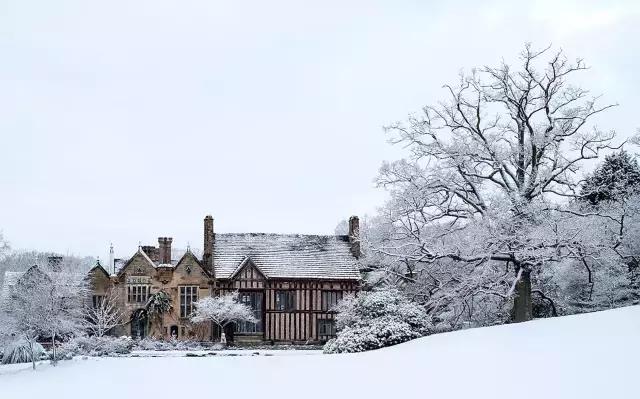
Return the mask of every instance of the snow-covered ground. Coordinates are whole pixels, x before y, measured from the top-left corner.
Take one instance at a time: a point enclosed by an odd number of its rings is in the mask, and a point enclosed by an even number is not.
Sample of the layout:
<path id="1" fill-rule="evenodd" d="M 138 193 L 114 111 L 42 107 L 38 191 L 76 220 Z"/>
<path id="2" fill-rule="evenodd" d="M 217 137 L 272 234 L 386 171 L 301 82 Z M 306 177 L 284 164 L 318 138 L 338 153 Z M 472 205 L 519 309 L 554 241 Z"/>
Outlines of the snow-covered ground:
<path id="1" fill-rule="evenodd" d="M 640 305 L 611 311 L 437 335 L 394 347 L 362 354 L 293 356 L 256 356 L 129 358 L 92 358 L 61 362 L 57 368 L 43 363 L 36 372 L 0 367 L 0 398 L 34 398 L 100 398 L 237 397 L 281 398 L 288 397 L 311 398 L 507 398 L 511 399 L 588 398 L 630 398 L 638 395 L 637 362 L 640 357 Z"/>

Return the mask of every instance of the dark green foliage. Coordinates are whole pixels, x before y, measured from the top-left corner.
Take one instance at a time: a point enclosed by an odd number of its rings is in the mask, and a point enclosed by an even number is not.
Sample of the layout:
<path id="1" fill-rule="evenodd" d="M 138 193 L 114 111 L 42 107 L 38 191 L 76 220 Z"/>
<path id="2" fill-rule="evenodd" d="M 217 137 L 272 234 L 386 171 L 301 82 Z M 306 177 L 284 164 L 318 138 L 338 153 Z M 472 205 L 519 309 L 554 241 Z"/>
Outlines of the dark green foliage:
<path id="1" fill-rule="evenodd" d="M 606 157 L 604 162 L 586 179 L 581 191 L 581 200 L 586 201 L 594 205 L 604 201 L 620 201 L 626 199 L 631 195 L 640 191 L 640 168 L 635 159 L 625 151 L 623 150 Z"/>
<path id="2" fill-rule="evenodd" d="M 146 305 L 146 309 L 149 315 L 160 318 L 162 314 L 168 313 L 172 309 L 171 298 L 165 291 L 159 291 L 155 293 L 150 295 Z"/>

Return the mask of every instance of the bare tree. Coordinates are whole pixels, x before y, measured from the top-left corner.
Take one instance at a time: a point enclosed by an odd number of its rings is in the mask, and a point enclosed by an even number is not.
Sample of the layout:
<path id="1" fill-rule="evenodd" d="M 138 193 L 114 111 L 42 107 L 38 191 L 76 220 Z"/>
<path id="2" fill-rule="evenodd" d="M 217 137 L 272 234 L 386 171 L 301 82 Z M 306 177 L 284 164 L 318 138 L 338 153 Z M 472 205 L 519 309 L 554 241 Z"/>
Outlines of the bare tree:
<path id="1" fill-rule="evenodd" d="M 25 341 L 29 349 L 32 362 L 32 369 L 36 368 L 34 348 L 41 333 L 44 319 L 44 296 L 40 295 L 42 287 L 46 284 L 48 279 L 46 275 L 36 267 L 31 267 L 18 282 L 11 292 L 9 292 L 2 302 L 2 327 L 6 333 Z"/>
<path id="2" fill-rule="evenodd" d="M 88 328 L 91 333 L 96 336 L 101 337 L 114 328 L 125 324 L 124 314 L 121 310 L 119 294 L 114 290 L 110 290 L 104 297 L 98 297 L 97 301 L 86 308 L 86 315 L 88 323 Z"/>
<path id="3" fill-rule="evenodd" d="M 0 230 L 0 260 L 1 262 L 6 254 L 10 249 L 9 243 L 5 240 L 4 236 Z"/>
<path id="4" fill-rule="evenodd" d="M 56 262 L 51 262 L 47 265 L 42 267 L 47 277 L 45 285 L 39 288 L 40 293 L 34 295 L 42 304 L 43 317 L 41 321 L 41 334 L 50 338 L 52 345 L 52 364 L 57 364 L 57 355 L 56 340 L 83 334 L 86 324 L 84 308 L 84 302 L 89 292 L 85 274 L 80 260 L 73 258 L 63 258 Z"/>
<path id="5" fill-rule="evenodd" d="M 52 345 L 52 364 L 57 364 L 56 340 L 83 333 L 85 324 L 83 302 L 88 293 L 84 272 L 78 270 L 81 266 L 76 259 L 69 259 L 59 258 L 55 262 L 45 265 L 32 267 L 20 277 L 17 284 L 3 301 L 3 317 L 14 335 L 24 339 L 28 344 L 32 353 L 33 367 L 35 369 L 35 359 L 33 355 L 33 346 L 38 338 L 50 338 Z"/>
<path id="6" fill-rule="evenodd" d="M 521 65 L 517 70 L 504 63 L 496 67 L 484 67 L 462 76 L 457 85 L 445 85 L 449 99 L 435 106 L 425 106 L 421 115 L 411 115 L 406 123 L 396 123 L 386 128 L 392 135 L 392 143 L 405 145 L 410 151 L 410 158 L 382 165 L 377 184 L 389 189 L 393 197 L 383 212 L 393 227 L 392 233 L 378 251 L 411 268 L 436 262 L 466 273 L 489 274 L 465 287 L 463 276 L 450 276 L 472 299 L 475 292 L 490 292 L 499 297 L 515 297 L 512 315 L 514 322 L 531 319 L 531 273 L 559 253 L 572 254 L 573 250 L 558 251 L 572 244 L 568 241 L 549 242 L 539 239 L 537 225 L 546 221 L 559 199 L 579 197 L 581 164 L 586 160 L 599 157 L 604 150 L 616 148 L 612 143 L 614 133 L 601 131 L 589 125 L 593 117 L 615 105 L 598 105 L 598 98 L 589 96 L 588 91 L 569 84 L 570 76 L 588 68 L 581 59 L 570 63 L 561 50 L 551 54 L 550 47 L 537 52 L 528 44 L 520 56 Z M 443 282 L 437 272 L 427 277 L 436 291 Z M 513 281 L 506 280 L 508 271 Z"/>

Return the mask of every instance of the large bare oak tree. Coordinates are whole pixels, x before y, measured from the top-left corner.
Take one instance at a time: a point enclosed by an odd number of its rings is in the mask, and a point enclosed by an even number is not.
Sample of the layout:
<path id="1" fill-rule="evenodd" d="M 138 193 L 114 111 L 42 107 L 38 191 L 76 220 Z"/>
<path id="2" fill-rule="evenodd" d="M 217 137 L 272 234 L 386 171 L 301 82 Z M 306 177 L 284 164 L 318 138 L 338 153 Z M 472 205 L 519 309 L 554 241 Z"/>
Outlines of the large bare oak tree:
<path id="1" fill-rule="evenodd" d="M 544 221 L 544 211 L 563 201 L 579 195 L 581 168 L 585 161 L 599 157 L 604 150 L 613 148 L 614 133 L 601 131 L 592 124 L 593 117 L 615 105 L 602 104 L 586 90 L 571 84 L 572 75 L 588 69 L 582 59 L 570 62 L 561 50 L 553 52 L 551 47 L 538 51 L 526 44 L 517 69 L 503 62 L 497 67 L 483 67 L 461 76 L 457 84 L 444 86 L 448 98 L 438 104 L 424 107 L 421 113 L 387 127 L 392 143 L 404 145 L 411 153 L 407 158 L 383 165 L 377 182 L 390 190 L 392 198 L 385 208 L 385 214 L 393 226 L 393 234 L 377 250 L 405 264 L 409 271 L 434 262 L 444 263 L 452 270 L 476 270 L 488 264 L 503 264 L 511 277 L 506 290 L 501 291 L 483 282 L 477 282 L 473 289 L 490 291 L 514 299 L 512 315 L 514 322 L 531 319 L 531 274 L 534 269 L 560 253 L 574 256 L 578 250 L 566 249 L 572 245 L 570 237 L 552 242 L 539 239 L 531 233 L 533 226 Z M 469 228 L 483 222 L 488 235 L 470 245 L 463 243 L 463 234 L 478 234 Z M 439 277 L 433 275 L 433 280 L 440 284 Z"/>

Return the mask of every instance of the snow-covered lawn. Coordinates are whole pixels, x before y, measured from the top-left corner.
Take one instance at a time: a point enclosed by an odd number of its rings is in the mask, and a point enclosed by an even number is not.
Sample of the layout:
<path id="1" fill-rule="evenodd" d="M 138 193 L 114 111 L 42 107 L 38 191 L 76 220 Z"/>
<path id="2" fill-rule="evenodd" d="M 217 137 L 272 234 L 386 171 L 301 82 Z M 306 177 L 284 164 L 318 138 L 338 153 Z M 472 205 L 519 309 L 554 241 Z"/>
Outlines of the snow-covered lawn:
<path id="1" fill-rule="evenodd" d="M 637 362 L 640 357 L 640 306 L 591 314 L 536 321 L 522 324 L 471 330 L 428 337 L 395 347 L 362 354 L 291 356 L 256 356 L 129 358 L 94 358 L 62 362 L 55 368 L 43 363 L 36 372 L 28 370 L 5 372 L 0 365 L 0 398 L 64 398 L 68 399 L 213 397 L 302 398 L 515 398 L 519 399 L 580 398 L 630 398 L 638 395 Z"/>
<path id="2" fill-rule="evenodd" d="M 194 357 L 217 356 L 221 357 L 228 356 L 289 356 L 312 355 L 322 355 L 322 350 L 304 350 L 300 349 L 292 350 L 279 350 L 275 349 L 271 350 L 259 349 L 229 349 L 225 350 L 172 350 L 166 351 L 144 350 L 133 350 L 129 356 L 136 357 L 185 357 L 190 356 Z"/>

